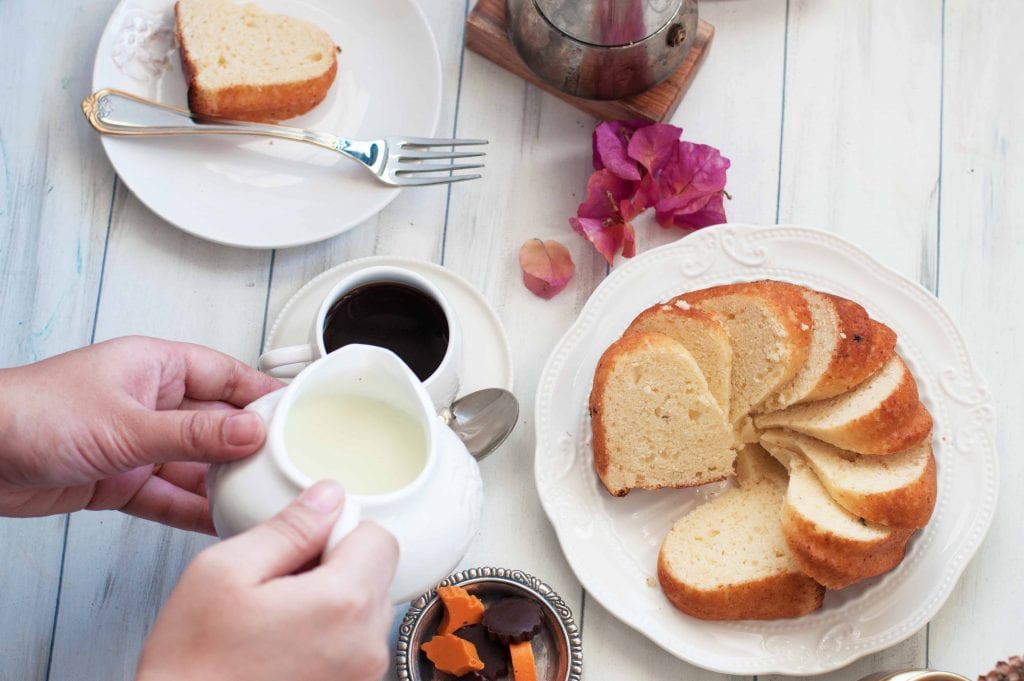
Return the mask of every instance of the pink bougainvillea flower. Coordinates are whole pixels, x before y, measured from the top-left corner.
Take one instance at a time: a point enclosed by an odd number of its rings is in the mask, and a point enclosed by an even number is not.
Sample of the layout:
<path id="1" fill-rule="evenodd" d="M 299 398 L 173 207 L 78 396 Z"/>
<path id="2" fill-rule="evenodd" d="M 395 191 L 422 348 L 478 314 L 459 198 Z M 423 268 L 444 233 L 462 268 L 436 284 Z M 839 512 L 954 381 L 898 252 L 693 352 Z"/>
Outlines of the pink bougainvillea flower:
<path id="1" fill-rule="evenodd" d="M 543 241 L 539 239 L 529 239 L 521 247 L 519 253 L 519 263 L 523 273 L 524 284 L 533 294 L 548 300 L 564 289 L 575 273 L 575 265 L 567 248 L 556 240 Z"/>
<path id="2" fill-rule="evenodd" d="M 635 233 L 631 221 L 652 206 L 655 210 L 655 219 L 663 227 L 694 229 L 726 221 L 723 199 L 729 160 L 713 147 L 679 140 L 683 129 L 672 125 L 657 123 L 651 124 L 635 121 L 611 121 L 597 125 L 593 135 L 593 163 L 595 170 L 588 182 L 587 198 L 579 205 L 576 217 L 570 218 L 572 229 L 591 242 L 610 264 L 621 250 L 623 257 L 633 257 L 636 249 Z"/>

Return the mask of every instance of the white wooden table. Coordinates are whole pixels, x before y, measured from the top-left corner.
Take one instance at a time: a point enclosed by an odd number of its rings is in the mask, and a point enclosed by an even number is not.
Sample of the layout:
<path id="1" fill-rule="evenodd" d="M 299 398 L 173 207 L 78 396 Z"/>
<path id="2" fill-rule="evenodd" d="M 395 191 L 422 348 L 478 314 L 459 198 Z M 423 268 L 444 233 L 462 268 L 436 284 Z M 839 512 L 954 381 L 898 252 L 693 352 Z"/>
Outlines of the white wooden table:
<path id="1" fill-rule="evenodd" d="M 439 132 L 491 139 L 485 180 L 404 193 L 376 218 L 344 235 L 314 246 L 273 252 L 223 248 L 186 235 L 152 214 L 119 182 L 78 106 L 90 89 L 95 46 L 115 0 L 2 0 L 0 13 L 0 366 L 21 364 L 116 335 L 139 333 L 204 343 L 253 363 L 269 321 L 304 281 L 329 267 L 355 257 L 387 253 L 441 262 L 480 288 L 499 313 L 510 337 L 524 418 L 508 445 L 482 464 L 487 494 L 484 529 L 463 564 L 518 567 L 545 579 L 569 602 L 583 627 L 587 681 L 719 677 L 677 660 L 621 624 L 585 594 L 567 566 L 537 500 L 532 477 L 532 401 L 543 359 L 606 272 L 602 259 L 567 227 L 590 173 L 590 134 L 595 121 L 462 48 L 467 1 L 422 0 L 442 56 L 445 95 Z M 718 146 L 730 159 L 728 217 L 747 223 L 794 223 L 833 229 L 936 293 L 960 324 L 1000 406 L 1001 496 L 995 524 L 949 601 L 928 627 L 901 644 L 828 676 L 851 681 L 877 669 L 926 664 L 975 676 L 1010 654 L 1024 652 L 1024 459 L 1016 449 L 1024 439 L 1024 368 L 1019 361 L 1024 300 L 1019 291 L 1024 245 L 1024 1 L 1009 0 L 704 0 L 701 14 L 718 28 L 710 56 L 675 117 L 686 138 Z M 0 681 L 131 679 L 140 645 L 185 564 L 210 540 L 111 512 L 84 512 L 67 517 L 0 521 Z M 515 253 L 529 237 L 559 238 L 572 249 L 579 273 L 566 292 L 548 303 L 533 296 L 521 285 Z M 678 235 L 643 229 L 640 250 Z"/>

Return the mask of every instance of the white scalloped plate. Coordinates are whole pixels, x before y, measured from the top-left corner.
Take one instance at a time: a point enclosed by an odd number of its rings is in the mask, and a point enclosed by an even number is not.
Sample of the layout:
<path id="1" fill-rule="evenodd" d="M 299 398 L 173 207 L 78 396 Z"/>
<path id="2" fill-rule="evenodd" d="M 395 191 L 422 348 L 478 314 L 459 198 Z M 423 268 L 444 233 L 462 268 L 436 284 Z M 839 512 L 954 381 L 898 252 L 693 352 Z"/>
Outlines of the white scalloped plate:
<path id="1" fill-rule="evenodd" d="M 994 409 L 988 388 L 970 360 L 961 334 L 934 296 L 917 284 L 888 269 L 855 246 L 829 233 L 802 228 L 725 225 L 701 230 L 677 242 L 649 251 L 618 267 L 595 291 L 577 320 L 554 349 L 541 376 L 536 403 L 537 445 L 535 471 L 537 490 L 570 565 L 588 593 L 621 620 L 679 658 L 717 672 L 746 675 L 775 673 L 806 675 L 829 672 L 910 637 L 937 613 L 984 537 L 994 515 L 997 485 Z M 822 609 L 799 619 L 773 621 L 704 622 L 682 614 L 668 603 L 654 580 L 659 544 L 675 519 L 724 488 L 724 483 L 690 490 L 637 491 L 622 499 L 608 496 L 593 471 L 586 406 L 596 361 L 640 310 L 685 290 L 763 278 L 786 280 L 855 299 L 899 334 L 898 348 L 916 376 L 922 398 L 935 420 L 934 444 L 938 468 L 938 500 L 930 524 L 912 539 L 904 562 L 892 572 L 838 591 L 828 591 Z"/>

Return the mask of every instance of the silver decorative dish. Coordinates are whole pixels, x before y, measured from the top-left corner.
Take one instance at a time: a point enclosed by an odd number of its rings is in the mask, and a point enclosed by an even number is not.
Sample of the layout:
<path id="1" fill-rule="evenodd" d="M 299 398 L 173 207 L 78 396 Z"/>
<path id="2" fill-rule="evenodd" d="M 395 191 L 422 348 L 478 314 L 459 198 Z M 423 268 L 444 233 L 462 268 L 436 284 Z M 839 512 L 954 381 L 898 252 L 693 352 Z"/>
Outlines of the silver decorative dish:
<path id="1" fill-rule="evenodd" d="M 573 618 L 571 610 L 554 590 L 539 579 L 521 571 L 494 567 L 478 567 L 458 572 L 441 581 L 437 586 L 459 586 L 480 599 L 487 605 L 496 600 L 507 597 L 523 597 L 532 599 L 541 606 L 544 620 L 542 631 L 533 639 L 538 681 L 580 681 L 582 674 L 582 643 L 580 630 Z M 448 681 L 453 677 L 436 671 L 419 647 L 434 635 L 443 615 L 443 607 L 434 588 L 412 602 L 400 627 L 396 653 L 396 670 L 399 681 Z"/>

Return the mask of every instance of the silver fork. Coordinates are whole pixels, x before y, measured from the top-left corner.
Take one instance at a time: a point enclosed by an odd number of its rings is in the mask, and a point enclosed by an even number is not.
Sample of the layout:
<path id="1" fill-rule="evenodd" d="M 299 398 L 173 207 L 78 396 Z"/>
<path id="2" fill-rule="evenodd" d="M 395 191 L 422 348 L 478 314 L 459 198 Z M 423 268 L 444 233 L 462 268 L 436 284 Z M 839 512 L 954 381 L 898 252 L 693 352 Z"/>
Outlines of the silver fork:
<path id="1" fill-rule="evenodd" d="M 482 163 L 446 163 L 442 162 L 485 156 L 483 151 L 454 151 L 454 147 L 488 144 L 486 139 L 444 139 L 394 136 L 376 140 L 354 140 L 330 133 L 299 128 L 207 117 L 147 100 L 119 90 L 104 89 L 87 96 L 82 103 L 83 111 L 92 126 L 102 133 L 117 135 L 136 135 L 236 134 L 265 136 L 308 143 L 332 150 L 360 163 L 384 183 L 395 186 L 417 186 L 447 184 L 480 178 L 481 174 L 470 174 L 463 172 L 484 167 Z"/>

